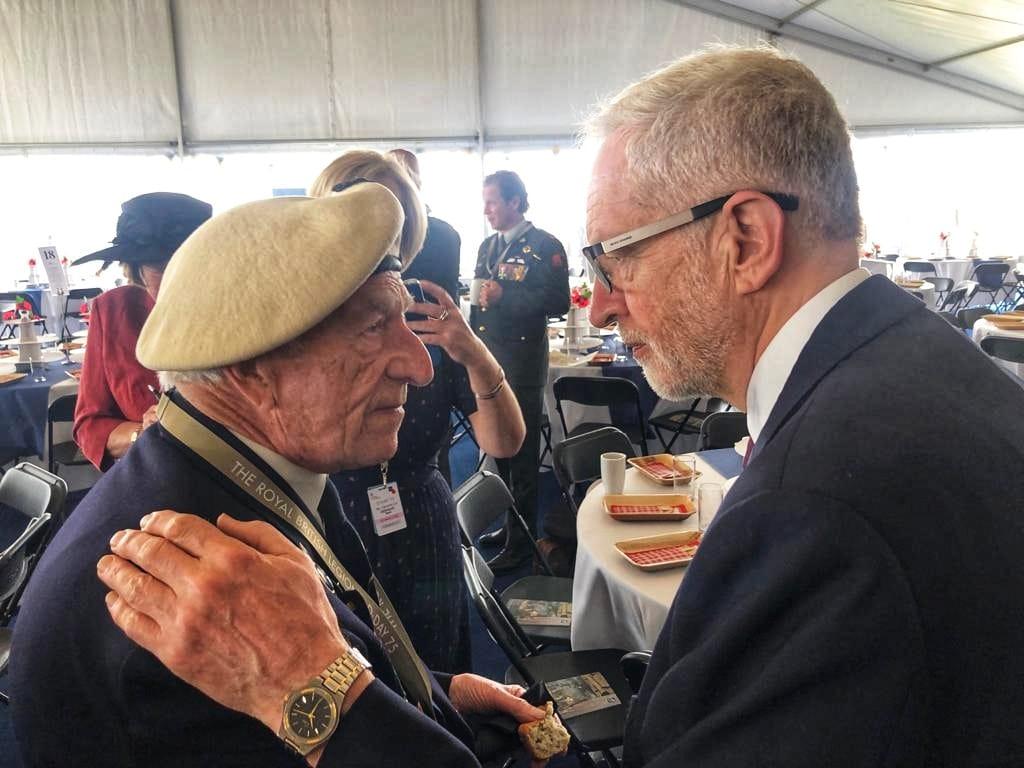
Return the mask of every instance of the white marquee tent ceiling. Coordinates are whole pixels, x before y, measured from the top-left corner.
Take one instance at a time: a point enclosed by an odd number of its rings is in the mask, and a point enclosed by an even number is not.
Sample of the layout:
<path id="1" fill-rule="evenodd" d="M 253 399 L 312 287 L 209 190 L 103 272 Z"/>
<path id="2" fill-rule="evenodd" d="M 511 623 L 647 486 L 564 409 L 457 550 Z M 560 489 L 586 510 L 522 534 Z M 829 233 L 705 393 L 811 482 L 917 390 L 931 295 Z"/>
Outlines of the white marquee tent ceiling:
<path id="1" fill-rule="evenodd" d="M 60 145 L 207 148 L 235 144 L 412 139 L 495 144 L 566 139 L 593 103 L 662 63 L 712 42 L 751 43 L 766 39 L 802 58 L 832 90 L 852 125 L 858 128 L 1024 124 L 1024 3 L 1019 0 L 673 0 L 257 0 L 0 0 L 0 150 Z"/>

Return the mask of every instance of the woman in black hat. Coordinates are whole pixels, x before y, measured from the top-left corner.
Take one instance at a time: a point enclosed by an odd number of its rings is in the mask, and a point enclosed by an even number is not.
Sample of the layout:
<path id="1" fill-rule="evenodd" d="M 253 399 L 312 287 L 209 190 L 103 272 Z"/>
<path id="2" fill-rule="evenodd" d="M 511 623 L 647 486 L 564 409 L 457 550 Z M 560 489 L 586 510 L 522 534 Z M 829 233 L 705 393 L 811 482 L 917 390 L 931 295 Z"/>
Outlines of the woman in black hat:
<path id="1" fill-rule="evenodd" d="M 112 246 L 76 260 L 74 264 L 97 260 L 103 261 L 101 271 L 116 260 L 122 264 L 130 284 L 104 293 L 95 299 L 92 307 L 88 341 L 75 414 L 74 437 L 82 452 L 98 469 L 105 470 L 126 452 L 142 431 L 155 421 L 154 391 L 158 385 L 156 374 L 140 366 L 134 354 L 139 333 L 154 304 L 165 267 L 178 246 L 213 213 L 210 205 L 187 195 L 171 193 L 148 193 L 124 202 Z"/>

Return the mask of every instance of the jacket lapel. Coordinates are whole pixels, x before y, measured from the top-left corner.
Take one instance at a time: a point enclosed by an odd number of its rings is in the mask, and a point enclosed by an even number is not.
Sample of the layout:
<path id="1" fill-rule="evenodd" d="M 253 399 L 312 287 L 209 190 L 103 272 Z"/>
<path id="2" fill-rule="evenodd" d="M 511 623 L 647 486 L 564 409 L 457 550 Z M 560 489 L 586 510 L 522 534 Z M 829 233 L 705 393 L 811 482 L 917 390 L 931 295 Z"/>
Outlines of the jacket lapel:
<path id="1" fill-rule="evenodd" d="M 751 456 L 751 460 L 762 450 L 807 396 L 832 369 L 858 349 L 878 336 L 888 328 L 915 311 L 928 311 L 921 302 L 882 276 L 874 275 L 863 282 L 845 296 L 829 311 L 815 330 L 799 357 L 771 413 Z"/>

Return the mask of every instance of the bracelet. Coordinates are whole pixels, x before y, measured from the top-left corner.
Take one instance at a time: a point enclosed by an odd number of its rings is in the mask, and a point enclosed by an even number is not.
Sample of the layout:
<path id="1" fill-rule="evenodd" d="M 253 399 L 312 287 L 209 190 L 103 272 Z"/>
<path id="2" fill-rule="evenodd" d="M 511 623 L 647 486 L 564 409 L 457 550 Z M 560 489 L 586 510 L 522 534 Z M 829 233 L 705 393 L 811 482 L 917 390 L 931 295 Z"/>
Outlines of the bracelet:
<path id="1" fill-rule="evenodd" d="M 500 368 L 500 376 L 498 381 L 492 389 L 483 394 L 474 392 L 474 395 L 477 400 L 490 400 L 495 398 L 499 394 L 506 384 L 506 379 L 504 370 Z"/>

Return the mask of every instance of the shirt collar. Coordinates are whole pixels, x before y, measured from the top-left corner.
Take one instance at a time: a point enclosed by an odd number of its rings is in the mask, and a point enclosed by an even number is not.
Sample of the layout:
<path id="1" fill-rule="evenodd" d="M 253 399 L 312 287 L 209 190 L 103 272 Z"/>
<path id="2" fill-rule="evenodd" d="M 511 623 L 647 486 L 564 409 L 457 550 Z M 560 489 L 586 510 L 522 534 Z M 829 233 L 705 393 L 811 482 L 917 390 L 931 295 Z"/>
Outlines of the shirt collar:
<path id="1" fill-rule="evenodd" d="M 831 309 L 848 293 L 870 276 L 866 270 L 856 268 L 830 283 L 796 311 L 779 330 L 758 359 L 749 381 L 746 400 L 748 429 L 752 440 L 757 441 L 801 353 L 815 330 Z"/>
<path id="2" fill-rule="evenodd" d="M 320 520 L 318 508 L 326 486 L 327 475 L 316 473 L 299 466 L 272 450 L 232 431 L 235 436 L 276 472 L 290 487 L 315 517 Z"/>
<path id="3" fill-rule="evenodd" d="M 531 225 L 528 220 L 524 219 L 512 228 L 506 231 L 500 233 L 503 242 L 506 244 L 513 242 L 521 236 Z"/>

